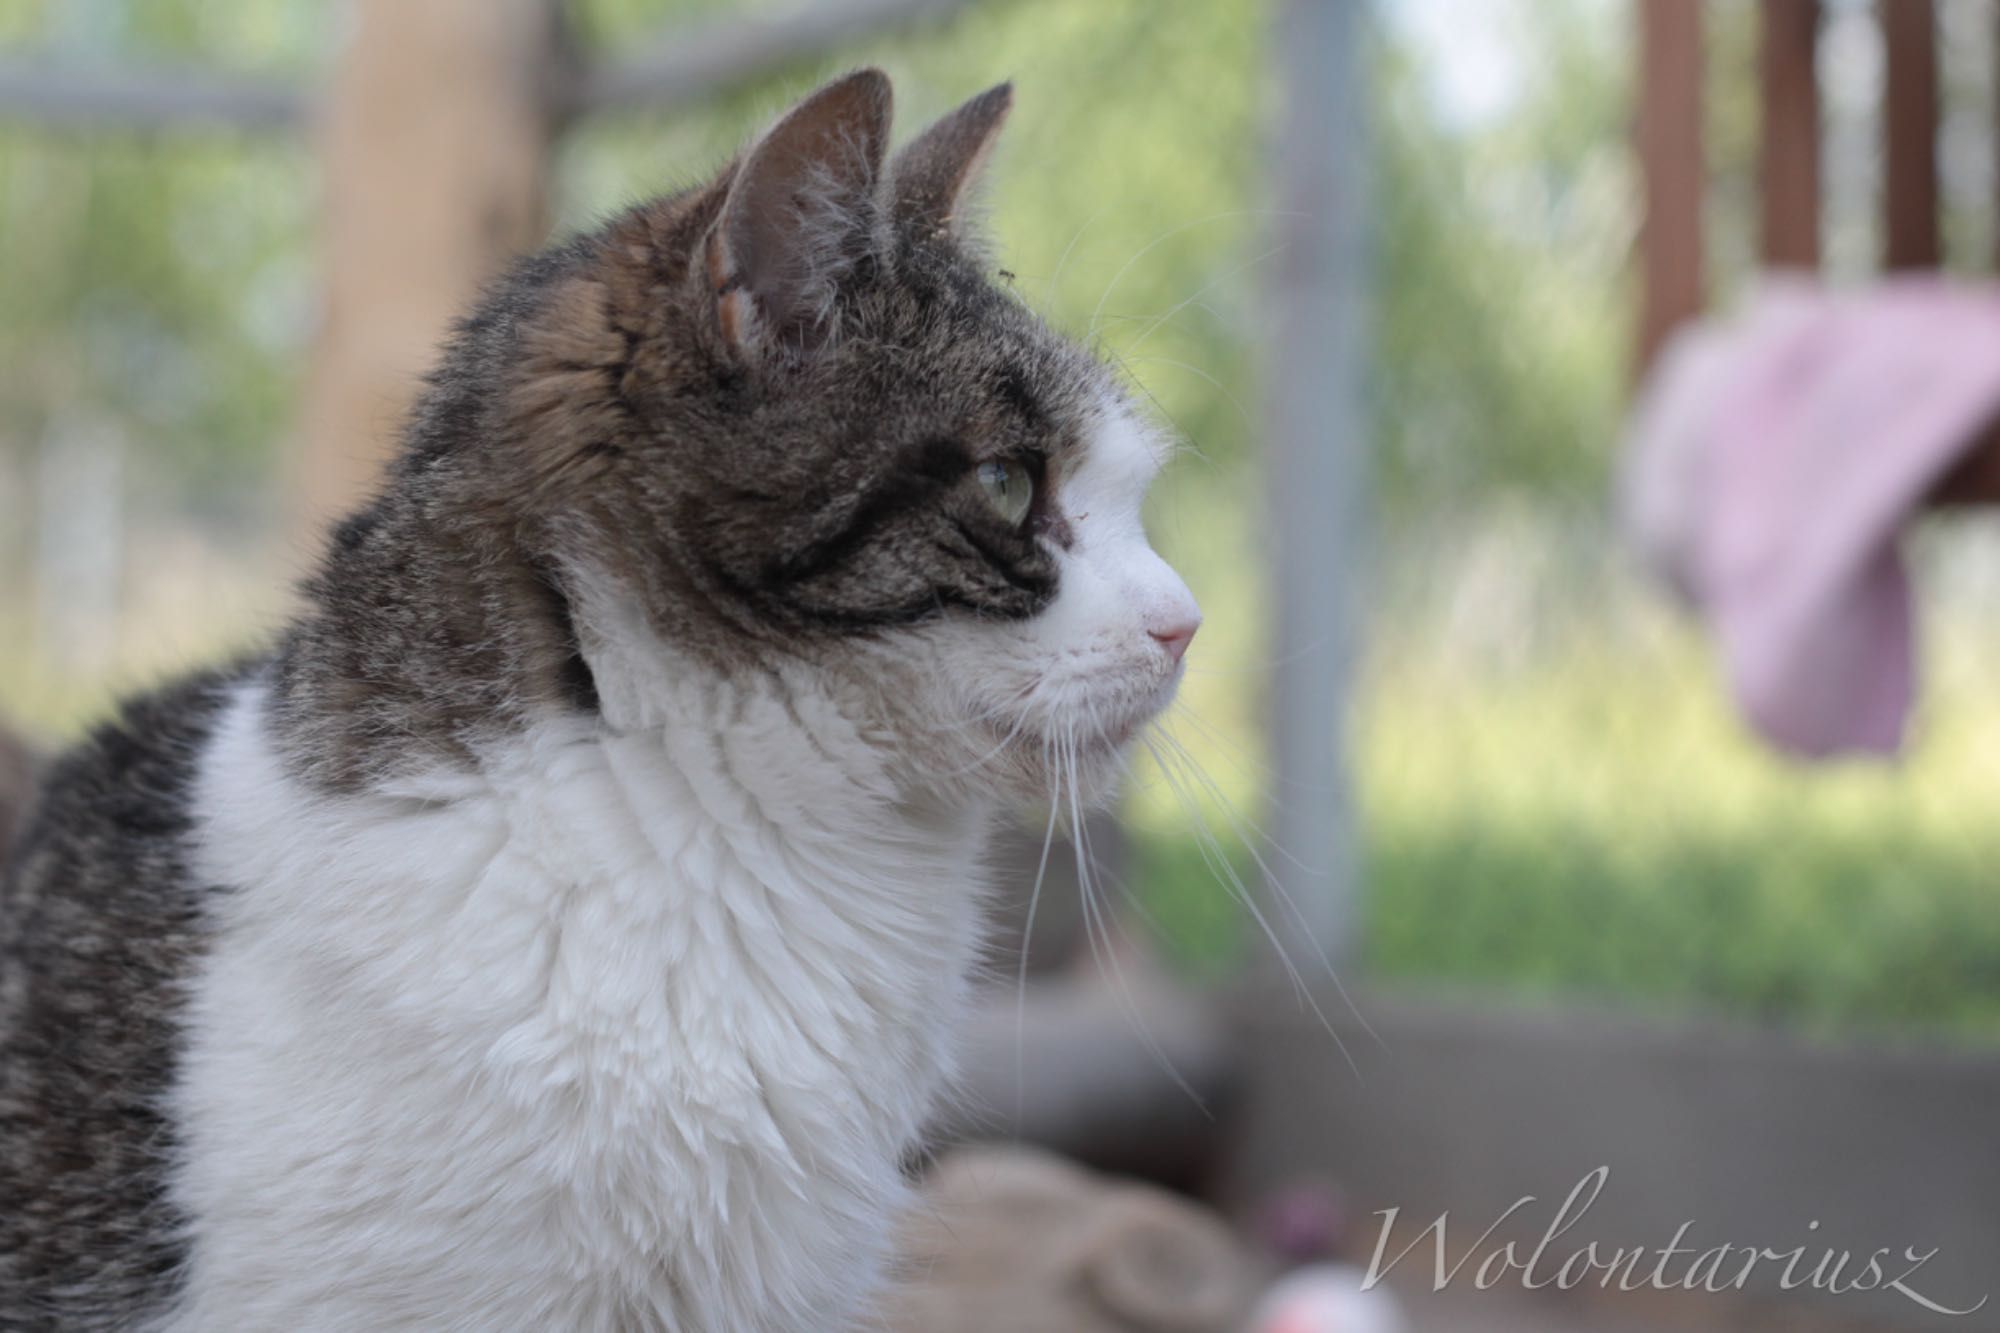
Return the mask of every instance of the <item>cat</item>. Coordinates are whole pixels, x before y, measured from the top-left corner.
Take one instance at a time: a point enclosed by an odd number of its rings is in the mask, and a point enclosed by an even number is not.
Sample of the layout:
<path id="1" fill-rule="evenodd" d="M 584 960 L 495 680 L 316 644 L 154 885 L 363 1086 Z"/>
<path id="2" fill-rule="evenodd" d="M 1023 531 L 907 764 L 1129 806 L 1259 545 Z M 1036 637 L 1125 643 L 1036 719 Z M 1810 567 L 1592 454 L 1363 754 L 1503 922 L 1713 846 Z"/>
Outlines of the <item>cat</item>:
<path id="1" fill-rule="evenodd" d="M 6 725 L 4 719 L 0 719 L 0 867 L 4 867 L 9 849 L 23 819 L 35 785 L 36 754 L 27 742 L 13 734 Z"/>
<path id="2" fill-rule="evenodd" d="M 1125 743 L 1171 699 L 1200 612 L 1143 532 L 1140 503 L 1168 448 L 1103 364 L 991 281 L 968 201 L 1013 98 L 1006 84 L 972 99 L 889 158 L 890 82 L 866 69 L 813 92 L 708 183 L 645 204 L 516 266 L 451 336 L 377 497 L 341 523 L 273 650 L 138 699 L 52 766 L 0 902 L 0 1325 L 73 1329 L 833 1329 L 865 1323 L 885 1273 L 906 1161 L 946 1080 L 981 932 L 983 844 L 996 811 L 1056 794 L 1098 800 L 1115 784 Z"/>

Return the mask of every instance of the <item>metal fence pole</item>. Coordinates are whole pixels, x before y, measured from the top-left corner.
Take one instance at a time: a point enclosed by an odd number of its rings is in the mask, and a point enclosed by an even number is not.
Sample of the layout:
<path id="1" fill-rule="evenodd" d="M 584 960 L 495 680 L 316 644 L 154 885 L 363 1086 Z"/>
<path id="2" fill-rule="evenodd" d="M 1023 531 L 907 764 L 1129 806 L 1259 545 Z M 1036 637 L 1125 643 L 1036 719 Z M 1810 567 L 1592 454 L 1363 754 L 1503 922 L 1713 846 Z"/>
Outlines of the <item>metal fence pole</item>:
<path id="1" fill-rule="evenodd" d="M 1368 6 L 1361 0 L 1285 0 L 1278 13 L 1274 59 L 1285 97 L 1275 156 L 1276 231 L 1283 245 L 1268 298 L 1269 510 L 1272 519 L 1269 725 L 1275 778 L 1269 831 L 1283 855 L 1265 859 L 1297 908 L 1296 919 L 1278 905 L 1271 916 L 1283 936 L 1304 931 L 1312 941 L 1285 939 L 1293 959 L 1316 958 L 1315 947 L 1339 966 L 1358 951 L 1356 823 L 1347 760 L 1346 708 L 1355 675 L 1365 561 L 1368 429 L 1363 378 L 1370 340 L 1367 313 L 1369 145 L 1365 79 Z"/>

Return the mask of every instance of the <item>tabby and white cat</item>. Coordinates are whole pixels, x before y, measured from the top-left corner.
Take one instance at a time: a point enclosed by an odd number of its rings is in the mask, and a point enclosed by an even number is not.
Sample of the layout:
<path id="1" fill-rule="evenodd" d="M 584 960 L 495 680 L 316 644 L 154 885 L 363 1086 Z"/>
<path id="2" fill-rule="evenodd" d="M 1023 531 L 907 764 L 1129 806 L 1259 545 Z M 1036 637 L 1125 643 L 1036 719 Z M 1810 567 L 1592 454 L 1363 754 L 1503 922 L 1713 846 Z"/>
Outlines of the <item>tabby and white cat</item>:
<path id="1" fill-rule="evenodd" d="M 379 497 L 338 527 L 297 618 L 269 654 L 140 699 L 54 766 L 0 898 L 0 1315 L 6 1328 L 832 1329 L 865 1319 L 904 1190 L 900 1168 L 947 1073 L 979 927 L 981 843 L 996 807 L 1113 778 L 1122 746 L 1170 697 L 1199 615 L 1183 583 L 1147 545 L 1139 505 L 1164 450 L 1103 366 L 993 285 L 964 229 L 965 199 L 1011 102 L 1004 85 L 966 103 L 888 161 L 889 82 L 864 70 L 812 94 L 709 184 L 647 204 L 515 268 L 452 338 Z"/>

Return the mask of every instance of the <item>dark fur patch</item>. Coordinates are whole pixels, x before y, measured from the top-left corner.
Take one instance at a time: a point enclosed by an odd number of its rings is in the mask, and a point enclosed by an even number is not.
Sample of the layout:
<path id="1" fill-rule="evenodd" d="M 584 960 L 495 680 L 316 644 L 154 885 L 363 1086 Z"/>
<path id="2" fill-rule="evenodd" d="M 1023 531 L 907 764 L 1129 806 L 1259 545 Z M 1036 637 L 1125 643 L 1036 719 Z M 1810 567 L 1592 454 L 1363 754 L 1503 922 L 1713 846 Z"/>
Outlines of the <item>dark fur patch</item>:
<path id="1" fill-rule="evenodd" d="M 537 571 L 543 582 L 548 598 L 548 610 L 565 651 L 556 668 L 556 677 L 563 696 L 579 711 L 595 715 L 601 709 L 601 702 L 594 674 L 584 656 L 576 629 L 573 608 L 561 585 L 561 576 L 550 568 L 538 567 Z"/>
<path id="2" fill-rule="evenodd" d="M 0 723 L 0 872 L 4 872 L 14 840 L 27 818 L 35 787 L 39 758 L 26 742 L 11 733 Z"/>
<path id="3" fill-rule="evenodd" d="M 195 764 L 233 673 L 217 673 L 137 700 L 54 766 L 0 896 L 0 1201 L 0 1328 L 127 1329 L 170 1297 L 184 1255 L 164 1189 L 176 1132 L 162 1105 L 175 1069 L 183 984 L 205 945 L 204 900 L 212 891 L 190 878 L 187 841 Z"/>

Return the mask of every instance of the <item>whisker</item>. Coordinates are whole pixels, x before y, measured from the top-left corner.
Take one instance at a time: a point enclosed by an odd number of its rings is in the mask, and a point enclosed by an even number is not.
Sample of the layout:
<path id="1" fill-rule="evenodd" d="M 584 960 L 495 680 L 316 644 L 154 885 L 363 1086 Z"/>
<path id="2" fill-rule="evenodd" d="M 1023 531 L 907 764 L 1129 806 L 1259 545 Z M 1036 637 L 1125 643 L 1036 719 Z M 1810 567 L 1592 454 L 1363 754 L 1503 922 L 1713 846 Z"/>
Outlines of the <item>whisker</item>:
<path id="1" fill-rule="evenodd" d="M 1047 281 L 1044 291 L 1045 299 L 1053 301 L 1055 291 L 1077 245 L 1086 231 L 1110 211 L 1110 205 L 1106 205 L 1093 214 L 1080 225 L 1062 252 L 1055 270 Z"/>
<path id="2" fill-rule="evenodd" d="M 1073 730 L 1069 737 L 1069 799 L 1080 894 L 1086 931 L 1099 972 L 1113 982 L 1113 991 L 1143 1045 L 1175 1085 L 1206 1119 L 1214 1119 L 1209 1107 L 1166 1054 L 1140 1012 L 1119 962 L 1111 925 L 1095 901 L 1090 871 L 1092 863 L 1088 848 L 1088 837 L 1082 817 Z M 1104 937 L 1101 952 L 1096 942 L 1099 932 Z"/>
<path id="3" fill-rule="evenodd" d="M 1237 837 L 1255 854 L 1249 833 L 1254 833 L 1258 841 L 1289 862 L 1302 873 L 1310 876 L 1325 873 L 1307 865 L 1283 847 L 1256 821 L 1237 812 L 1215 780 L 1206 773 L 1181 741 L 1169 733 L 1161 730 L 1158 735 L 1182 760 L 1213 804 L 1222 809 Z M 1274 795 L 1271 802 L 1281 810 L 1286 807 Z"/>
<path id="4" fill-rule="evenodd" d="M 1045 736 L 1043 745 L 1045 765 L 1051 772 L 1049 814 L 1029 906 L 1021 936 L 1017 966 L 1016 1029 L 1016 1103 L 1014 1123 L 1018 1130 L 1024 1114 L 1024 1054 L 1025 1004 L 1030 946 L 1040 898 L 1048 866 L 1056 826 L 1058 806 L 1058 787 L 1053 763 L 1049 762 L 1053 743 Z"/>
<path id="5" fill-rule="evenodd" d="M 1248 410 L 1235 393 L 1212 374 L 1192 364 L 1173 358 L 1155 354 L 1137 355 L 1127 353 L 1119 357 L 1124 364 L 1152 363 L 1163 364 L 1179 368 L 1204 380 L 1216 389 L 1234 408 L 1246 427 L 1254 430 L 1255 423 Z"/>
<path id="6" fill-rule="evenodd" d="M 1250 915 L 1282 966 L 1300 1003 L 1313 1014 L 1358 1078 L 1363 1074 L 1346 1045 L 1319 1004 L 1267 916 L 1222 849 L 1191 793 L 1183 786 L 1177 772 L 1154 745 L 1154 736 L 1146 735 L 1141 740 L 1153 754 L 1158 769 L 1190 815 L 1197 846 L 1220 883 Z"/>
<path id="7" fill-rule="evenodd" d="M 1284 242 L 1246 260 L 1231 266 L 1207 281 L 1194 293 L 1155 318 L 1134 340 L 1127 353 L 1134 352 L 1164 325 L 1189 306 L 1196 302 L 1220 283 L 1281 253 L 1288 247 Z"/>
<path id="8" fill-rule="evenodd" d="M 1216 460 L 1204 451 L 1194 435 L 1159 398 L 1114 348 L 1100 348 L 1102 355 L 1118 367 L 1125 383 L 1144 396 L 1161 419 L 1170 425 L 1176 453 L 1187 453 L 1211 469 L 1217 468 Z"/>
<path id="9" fill-rule="evenodd" d="M 1354 1003 L 1329 955 L 1290 893 L 1257 849 L 1255 842 L 1245 831 L 1245 821 L 1202 769 L 1174 738 L 1163 734 L 1159 738 L 1167 743 L 1195 780 L 1203 786 L 1215 806 L 1229 822 L 1238 842 L 1251 857 L 1262 875 L 1266 884 L 1288 916 L 1294 928 L 1307 939 L 1323 970 L 1357 1023 L 1381 1047 L 1387 1045 Z M 1281 848 L 1258 828 L 1258 835 L 1307 875 L 1318 873 L 1300 863 Z"/>
<path id="10" fill-rule="evenodd" d="M 1131 256 L 1117 271 L 1107 285 L 1093 310 L 1087 329 L 1087 337 L 1094 337 L 1099 326 L 1104 306 L 1121 281 L 1142 258 L 1167 241 L 1190 230 L 1219 221 L 1249 217 L 1299 216 L 1296 212 L 1277 210 L 1230 210 L 1212 214 L 1171 228 L 1155 237 Z"/>
<path id="11" fill-rule="evenodd" d="M 1246 746 L 1239 743 L 1195 712 L 1184 700 L 1176 699 L 1167 716 L 1172 723 L 1185 723 L 1195 731 L 1201 740 L 1217 749 L 1239 774 L 1268 786 L 1274 784 L 1277 776 L 1272 768 Z M 1155 726 L 1155 733 L 1167 734 L 1167 726 Z"/>

